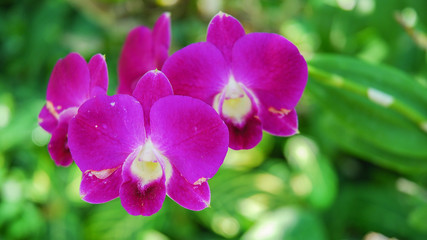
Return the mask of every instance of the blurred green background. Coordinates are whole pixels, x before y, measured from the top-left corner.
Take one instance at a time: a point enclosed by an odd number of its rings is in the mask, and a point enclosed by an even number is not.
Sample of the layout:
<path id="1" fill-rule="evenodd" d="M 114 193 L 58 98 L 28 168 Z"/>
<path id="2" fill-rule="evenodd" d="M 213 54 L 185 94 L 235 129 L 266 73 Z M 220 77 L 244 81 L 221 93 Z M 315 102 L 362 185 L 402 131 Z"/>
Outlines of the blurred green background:
<path id="1" fill-rule="evenodd" d="M 0 0 L 0 239 L 154 239 L 279 239 L 302 240 L 353 239 L 380 240 L 389 238 L 427 240 L 427 22 L 427 0 L 149 0 Z M 260 146 L 248 151 L 230 151 L 218 174 L 209 181 L 212 194 L 211 207 L 200 212 L 190 212 L 167 198 L 160 212 L 150 217 L 134 217 L 125 212 L 118 199 L 98 206 L 80 200 L 78 190 L 81 175 L 75 164 L 68 168 L 57 167 L 50 158 L 46 146 L 50 137 L 37 124 L 37 115 L 43 105 L 49 76 L 56 61 L 71 52 L 78 52 L 88 59 L 97 52 L 105 54 L 109 70 L 110 82 L 109 94 L 113 94 L 117 85 L 117 63 L 122 45 L 129 30 L 139 25 L 151 26 L 163 11 L 172 12 L 172 52 L 194 42 L 204 41 L 209 20 L 220 10 L 232 15 L 241 21 L 247 32 L 273 32 L 281 34 L 297 45 L 309 63 L 309 81 L 299 106 L 300 135 L 282 139 L 265 134 Z"/>

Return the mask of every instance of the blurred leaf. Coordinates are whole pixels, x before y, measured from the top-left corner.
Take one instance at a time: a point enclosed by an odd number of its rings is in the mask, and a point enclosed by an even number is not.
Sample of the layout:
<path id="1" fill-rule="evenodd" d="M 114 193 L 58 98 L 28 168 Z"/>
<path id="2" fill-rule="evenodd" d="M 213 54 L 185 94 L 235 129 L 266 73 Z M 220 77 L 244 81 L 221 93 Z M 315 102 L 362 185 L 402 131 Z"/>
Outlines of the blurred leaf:
<path id="1" fill-rule="evenodd" d="M 396 155 L 405 156 L 424 165 L 427 160 L 427 115 L 427 88 L 400 71 L 387 67 L 374 65 L 354 59 L 335 55 L 317 55 L 310 63 L 310 79 L 307 89 L 324 110 L 330 112 L 334 120 L 347 130 L 345 135 L 335 131 L 335 125 L 329 124 L 327 130 L 338 134 L 335 139 L 339 145 L 341 137 L 352 141 L 353 148 L 359 148 L 359 144 L 364 148 L 372 148 L 377 152 L 383 152 L 388 155 Z M 401 161 L 388 160 L 381 162 L 386 166 L 403 171 L 408 170 L 423 171 L 427 168 L 420 169 L 408 167 Z M 365 154 L 366 159 L 376 162 L 377 156 Z"/>
<path id="2" fill-rule="evenodd" d="M 246 231 L 264 212 L 272 209 L 276 209 L 284 205 L 296 203 L 297 198 L 294 195 L 289 185 L 290 171 L 285 163 L 284 159 L 268 159 L 264 164 L 257 168 L 246 171 L 238 170 L 227 168 L 222 168 L 209 182 L 211 193 L 211 208 L 206 209 L 197 214 L 200 218 L 201 222 L 207 227 L 212 229 L 217 234 L 227 238 L 233 238 Z M 224 221 L 229 223 L 225 225 Z"/>
<path id="3" fill-rule="evenodd" d="M 259 168 L 247 172 L 239 171 L 232 169 L 221 169 L 209 182 L 212 194 L 212 206 L 227 212 L 233 215 L 237 212 L 241 212 L 245 209 L 238 209 L 239 201 L 256 195 L 263 194 L 267 197 L 263 203 L 269 208 L 275 208 L 284 204 L 293 202 L 295 200 L 289 185 L 289 179 L 290 175 L 289 170 L 283 159 L 269 159 L 270 162 L 263 165 Z"/>
<path id="4" fill-rule="evenodd" d="M 348 185 L 343 186 L 341 194 L 336 204 L 331 208 L 330 213 L 327 217 L 331 231 L 333 235 L 333 239 L 348 239 L 349 235 L 355 230 L 364 234 L 371 231 L 386 233 L 386 235 L 400 239 L 424 240 L 427 237 L 425 233 L 408 224 L 408 219 L 413 208 L 419 203 L 414 200 L 413 196 L 397 191 L 396 187 L 390 182 L 383 184 L 369 182 L 368 184 Z M 355 236 L 355 239 L 361 239 L 362 236 Z"/>
<path id="5" fill-rule="evenodd" d="M 261 142 L 255 147 L 251 149 L 247 150 L 237 150 L 229 149 L 223 164 L 223 166 L 230 167 L 235 168 L 233 169 L 248 170 L 254 168 L 262 164 L 266 158 L 270 155 L 273 149 L 274 145 L 274 137 L 269 134 L 264 132 Z"/>
<path id="6" fill-rule="evenodd" d="M 418 207 L 410 213 L 408 221 L 410 226 L 411 226 L 421 232 L 423 232 L 427 234 L 427 224 L 426 226 L 427 218 L 427 205 L 423 205 Z"/>
<path id="7" fill-rule="evenodd" d="M 412 157 L 402 154 L 396 154 L 386 150 L 377 147 L 370 142 L 360 137 L 356 129 L 349 127 L 339 120 L 334 115 L 327 113 L 317 118 L 317 126 L 321 129 L 329 133 L 323 135 L 324 140 L 330 140 L 345 150 L 362 158 L 370 161 L 381 166 L 391 168 L 398 171 L 407 173 L 408 172 L 418 174 L 425 173 L 427 170 L 427 162 L 425 157 L 422 158 Z"/>
<path id="8" fill-rule="evenodd" d="M 263 217 L 244 235 L 242 239 L 247 240 L 258 239 L 271 240 L 275 239 L 298 240 L 327 240 L 324 227 L 319 219 L 313 213 L 294 207 L 289 207 L 287 208 L 282 208 L 268 214 Z"/>
<path id="9" fill-rule="evenodd" d="M 38 113 L 41 109 L 43 103 L 36 101 L 27 101 L 20 109 L 18 105 L 14 115 L 10 117 L 10 122 L 7 128 L 0 128 L 0 152 L 5 151 L 10 148 L 23 143 L 24 142 L 31 142 L 31 136 L 32 132 L 37 126 L 37 117 Z"/>
<path id="10" fill-rule="evenodd" d="M 301 135 L 292 137 L 288 140 L 284 150 L 285 155 L 288 160 L 290 165 L 294 170 L 294 175 L 290 182 L 292 188 L 297 195 L 307 198 L 310 203 L 315 207 L 320 208 L 326 208 L 331 205 L 335 198 L 337 190 L 337 177 L 334 170 L 329 161 L 320 151 L 315 142 L 308 138 Z"/>

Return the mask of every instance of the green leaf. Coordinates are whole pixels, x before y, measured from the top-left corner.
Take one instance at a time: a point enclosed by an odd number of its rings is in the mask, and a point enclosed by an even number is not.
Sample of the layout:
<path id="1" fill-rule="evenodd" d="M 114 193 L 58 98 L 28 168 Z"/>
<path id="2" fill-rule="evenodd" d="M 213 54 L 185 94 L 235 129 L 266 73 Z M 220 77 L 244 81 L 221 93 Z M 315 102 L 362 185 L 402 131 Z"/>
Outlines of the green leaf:
<path id="1" fill-rule="evenodd" d="M 389 183 L 383 184 L 368 182 L 370 183 L 352 184 L 344 184 L 340 194 L 337 199 L 336 203 L 331 209 L 328 217 L 329 221 L 329 225 L 334 231 L 330 232 L 334 235 L 331 239 L 348 239 L 351 232 L 365 235 L 367 233 L 372 231 L 385 234 L 385 235 L 399 239 L 407 239 L 418 240 L 425 239 L 426 235 L 424 229 L 420 229 L 421 226 L 415 224 L 421 224 L 420 220 L 425 220 L 422 212 L 418 213 L 414 213 L 414 207 L 419 206 L 412 196 L 401 192 L 396 189 L 395 185 Z M 353 239 L 362 239 L 362 236 L 357 236 Z"/>
<path id="2" fill-rule="evenodd" d="M 356 152 L 374 162 L 381 162 L 383 166 L 388 166 L 398 170 L 413 170 L 417 164 L 425 165 L 427 161 L 427 107 L 427 88 L 400 71 L 388 67 L 374 65 L 355 59 L 334 55 L 317 55 L 310 63 L 309 71 L 310 79 L 307 88 L 309 92 L 322 109 L 332 114 L 334 123 L 330 123 L 326 130 L 330 133 L 339 145 L 344 145 L 354 150 L 361 149 L 371 149 L 369 155 L 360 150 Z M 403 157 L 410 159 L 414 166 L 406 166 L 406 160 L 396 160 Z M 383 157 L 377 157 L 378 152 Z M 340 139 L 345 139 L 344 144 Z"/>
<path id="3" fill-rule="evenodd" d="M 306 197 L 313 206 L 319 208 L 326 208 L 331 205 L 335 198 L 337 190 L 337 177 L 334 170 L 329 161 L 319 150 L 315 142 L 308 138 L 300 135 L 290 138 L 286 143 L 284 151 L 285 155 L 289 162 L 290 167 L 294 170 L 294 175 L 290 182 L 291 186 L 295 193 L 301 197 Z"/>
<path id="4" fill-rule="evenodd" d="M 399 172 L 420 174 L 427 172 L 427 162 L 425 158 L 421 158 L 411 157 L 399 154 L 395 154 L 389 151 L 379 148 L 367 141 L 359 137 L 355 129 L 349 127 L 340 121 L 331 114 L 327 114 L 318 118 L 318 127 L 328 131 L 328 134 L 324 136 L 327 140 L 331 140 L 339 146 L 347 151 L 370 161 L 371 162 L 381 166 L 399 171 Z"/>
<path id="5" fill-rule="evenodd" d="M 427 225 L 425 224 L 427 220 L 427 206 L 425 205 L 421 205 L 411 212 L 409 216 L 408 223 L 410 226 L 419 231 L 425 233 L 427 233 Z"/>
<path id="6" fill-rule="evenodd" d="M 313 214 L 295 207 L 289 207 L 285 208 L 282 208 L 266 215 L 262 218 L 241 238 L 245 240 L 258 239 L 266 239 L 264 240 L 273 239 L 300 240 L 322 240 L 327 239 L 326 236 L 324 227 L 320 220 Z"/>

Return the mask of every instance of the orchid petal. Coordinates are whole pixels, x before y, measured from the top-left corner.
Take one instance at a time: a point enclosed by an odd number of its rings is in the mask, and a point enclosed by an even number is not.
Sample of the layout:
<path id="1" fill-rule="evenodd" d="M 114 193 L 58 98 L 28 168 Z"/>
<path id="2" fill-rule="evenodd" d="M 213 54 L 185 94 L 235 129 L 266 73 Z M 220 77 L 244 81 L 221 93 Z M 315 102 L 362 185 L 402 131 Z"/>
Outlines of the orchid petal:
<path id="1" fill-rule="evenodd" d="M 153 28 L 152 34 L 153 36 L 153 45 L 154 57 L 155 65 L 157 69 L 161 69 L 164 63 L 168 57 L 168 53 L 171 41 L 171 26 L 170 13 L 163 13 L 156 22 Z"/>
<path id="2" fill-rule="evenodd" d="M 118 74 L 119 72 L 119 80 L 118 93 L 127 94 L 131 94 L 136 85 L 138 80 L 148 71 L 156 68 L 153 58 L 152 46 L 153 42 L 151 31 L 148 27 L 140 26 L 133 29 L 128 35 L 125 42 L 120 56 L 119 63 Z"/>
<path id="3" fill-rule="evenodd" d="M 185 96 L 168 96 L 158 100 L 153 106 L 150 113 L 151 131 L 151 138 L 153 143 L 159 150 L 177 169 L 187 181 L 193 184 L 202 183 L 213 176 L 221 165 L 228 149 L 228 131 L 224 123 L 214 109 L 200 100 Z"/>
<path id="4" fill-rule="evenodd" d="M 233 49 L 233 55 L 232 70 L 236 80 L 243 83 L 248 89 L 252 90 L 258 99 L 263 105 L 280 109 L 293 109 L 299 100 L 306 84 L 308 75 L 306 62 L 294 45 L 282 36 L 270 33 L 252 33 L 243 37 L 236 42 Z"/>
<path id="5" fill-rule="evenodd" d="M 137 85 L 132 95 L 142 104 L 143 110 L 146 114 L 144 116 L 144 122 L 147 135 L 149 135 L 150 131 L 149 113 L 152 106 L 154 102 L 163 97 L 174 94 L 173 93 L 172 87 L 165 75 L 161 72 L 157 70 L 153 70 L 148 72 L 139 80 Z"/>
<path id="6" fill-rule="evenodd" d="M 52 158 L 58 166 L 69 166 L 73 161 L 68 145 L 68 139 L 67 135 L 68 131 L 68 127 L 70 119 L 74 117 L 77 112 L 77 107 L 72 107 L 74 108 L 69 108 L 61 113 L 59 116 L 58 125 L 54 131 L 53 131 L 51 139 L 48 145 L 48 150 Z"/>
<path id="7" fill-rule="evenodd" d="M 250 149 L 254 147 L 261 141 L 262 137 L 262 125 L 260 119 L 256 115 L 250 114 L 246 119 L 245 124 L 240 126 L 225 118 L 225 122 L 228 128 L 230 140 L 229 147 L 235 150 L 246 149 Z"/>
<path id="8" fill-rule="evenodd" d="M 257 102 L 253 94 L 244 87 L 235 82 L 231 82 L 221 94 L 217 96 L 214 107 L 217 111 L 228 127 L 230 140 L 229 143 L 229 147 L 235 150 L 246 149 L 250 149 L 256 146 L 262 140 L 262 124 L 258 114 L 259 110 L 256 102 Z"/>
<path id="9" fill-rule="evenodd" d="M 95 54 L 90 60 L 88 64 L 89 71 L 90 75 L 90 84 L 91 96 L 95 96 L 101 94 L 106 94 L 108 87 L 108 71 L 104 56 L 100 54 Z"/>
<path id="10" fill-rule="evenodd" d="M 170 178 L 167 183 L 167 195 L 180 205 L 186 208 L 194 211 L 198 211 L 204 209 L 209 206 L 210 202 L 210 191 L 208 183 L 204 182 L 199 184 L 193 184 L 188 182 L 180 173 L 175 167 L 173 167 L 172 174 Z"/>
<path id="11" fill-rule="evenodd" d="M 140 215 L 149 216 L 159 211 L 161 208 L 166 196 L 165 175 L 162 170 L 160 177 L 146 183 L 144 181 L 144 176 L 139 176 L 132 172 L 132 166 L 137 159 L 135 159 L 136 154 L 132 154 L 124 163 L 122 175 L 123 182 L 120 188 L 120 197 L 122 205 L 130 215 Z"/>
<path id="12" fill-rule="evenodd" d="M 298 119 L 296 111 L 294 109 L 290 110 L 284 109 L 276 109 L 272 107 L 263 107 L 260 116 L 264 130 L 272 134 L 279 136 L 290 136 L 296 134 L 298 131 Z"/>
<path id="13" fill-rule="evenodd" d="M 128 156 L 132 152 L 145 141 L 145 136 L 143 112 L 141 105 L 136 99 L 128 95 L 115 95 L 113 96 L 98 96 L 87 101 L 80 107 L 77 115 L 71 120 L 69 128 L 69 146 L 74 159 L 81 171 L 91 170 L 100 171 L 106 169 L 110 169 L 122 164 Z"/>
<path id="14" fill-rule="evenodd" d="M 215 45 L 223 54 L 225 58 L 228 62 L 231 62 L 232 54 L 231 56 L 233 46 L 237 40 L 245 35 L 245 31 L 239 21 L 232 16 L 224 13 L 220 12 L 212 19 L 209 25 L 207 32 L 207 41 Z"/>
<path id="15" fill-rule="evenodd" d="M 39 114 L 38 119 L 39 125 L 46 131 L 50 133 L 52 133 L 55 129 L 56 128 L 58 123 L 58 120 L 48 109 L 47 103 L 42 109 Z M 59 116 L 56 112 L 56 116 L 59 117 Z"/>
<path id="16" fill-rule="evenodd" d="M 202 100 L 209 104 L 212 104 L 215 96 L 217 94 L 221 91 L 228 81 L 229 70 L 226 64 L 226 62 L 220 51 L 211 43 L 203 42 L 205 43 L 194 43 L 174 53 L 165 63 L 162 70 L 168 78 L 172 85 L 175 94 L 194 97 Z"/>
<path id="17" fill-rule="evenodd" d="M 111 169 L 107 169 L 100 171 L 95 171 L 87 170 L 83 173 L 82 180 L 80 186 L 80 194 L 82 199 L 87 202 L 96 204 L 101 203 L 107 202 L 118 197 L 119 195 L 119 191 L 122 181 L 122 174 L 121 176 L 122 169 L 120 165 L 116 167 Z"/>
<path id="18" fill-rule="evenodd" d="M 47 90 L 47 101 L 51 103 L 54 111 L 55 111 L 59 114 L 62 110 L 72 107 L 78 106 L 86 100 L 89 96 L 89 90 L 90 76 L 86 61 L 78 53 L 71 53 L 64 58 L 59 60 L 56 64 L 50 78 Z"/>

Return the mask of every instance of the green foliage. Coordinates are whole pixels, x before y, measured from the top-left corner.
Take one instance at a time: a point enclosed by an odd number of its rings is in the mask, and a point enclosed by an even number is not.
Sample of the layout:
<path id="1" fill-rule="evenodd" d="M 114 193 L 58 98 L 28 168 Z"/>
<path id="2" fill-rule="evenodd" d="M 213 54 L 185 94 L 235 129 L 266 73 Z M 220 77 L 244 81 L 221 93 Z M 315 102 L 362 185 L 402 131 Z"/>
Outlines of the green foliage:
<path id="1" fill-rule="evenodd" d="M 293 186 L 295 192 L 305 197 L 313 207 L 320 208 L 328 208 L 334 200 L 335 198 L 337 187 L 337 178 L 333 168 L 330 162 L 319 150 L 314 141 L 302 136 L 296 136 L 290 139 L 289 139 L 285 147 L 285 155 L 289 161 L 289 165 L 294 171 L 294 176 L 291 180 L 291 184 L 294 183 Z"/>
<path id="2" fill-rule="evenodd" d="M 277 239 L 300 240 L 310 239 L 313 240 L 327 240 L 325 231 L 321 222 L 315 214 L 293 207 L 288 207 L 286 208 L 279 209 L 267 215 L 263 218 L 259 220 L 255 226 L 251 230 L 247 232 L 242 239 L 249 240 L 254 239 L 261 239 L 272 240 Z"/>
<path id="3" fill-rule="evenodd" d="M 329 135 L 335 142 L 348 150 L 387 167 L 406 172 L 425 173 L 427 169 L 427 142 L 427 131 L 426 127 L 427 119 L 427 88 L 415 80 L 400 71 L 382 66 L 378 66 L 350 58 L 331 55 L 317 55 L 310 63 L 309 70 L 311 77 L 307 89 L 328 113 L 319 117 L 328 118 L 322 121 L 322 127 L 329 130 Z"/>

